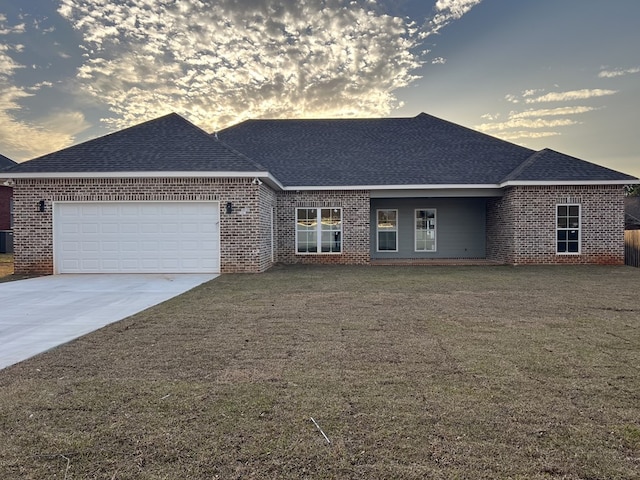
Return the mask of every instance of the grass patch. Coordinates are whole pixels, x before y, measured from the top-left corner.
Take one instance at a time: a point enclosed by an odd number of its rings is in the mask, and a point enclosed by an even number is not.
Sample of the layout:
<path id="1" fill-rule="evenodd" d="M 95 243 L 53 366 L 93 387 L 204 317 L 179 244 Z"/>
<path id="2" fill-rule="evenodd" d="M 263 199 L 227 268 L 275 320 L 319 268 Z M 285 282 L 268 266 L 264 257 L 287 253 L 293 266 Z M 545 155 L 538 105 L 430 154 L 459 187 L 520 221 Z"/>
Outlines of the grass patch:
<path id="1" fill-rule="evenodd" d="M 0 254 L 0 283 L 6 282 L 26 279 L 36 277 L 41 275 L 31 274 L 14 274 L 14 258 L 13 254 Z"/>
<path id="2" fill-rule="evenodd" d="M 174 299 L 87 336 L 0 372 L 0 478 L 172 478 L 339 478 L 416 479 L 420 478 L 617 479 L 637 478 L 640 471 L 640 300 L 637 292 L 640 270 L 625 267 L 306 267 L 277 267 L 262 275 L 226 275 Z M 313 416 L 330 440 L 328 444 L 311 420 Z"/>
<path id="3" fill-rule="evenodd" d="M 13 254 L 0 253 L 0 278 L 8 275 L 12 275 L 14 271 L 13 260 Z"/>

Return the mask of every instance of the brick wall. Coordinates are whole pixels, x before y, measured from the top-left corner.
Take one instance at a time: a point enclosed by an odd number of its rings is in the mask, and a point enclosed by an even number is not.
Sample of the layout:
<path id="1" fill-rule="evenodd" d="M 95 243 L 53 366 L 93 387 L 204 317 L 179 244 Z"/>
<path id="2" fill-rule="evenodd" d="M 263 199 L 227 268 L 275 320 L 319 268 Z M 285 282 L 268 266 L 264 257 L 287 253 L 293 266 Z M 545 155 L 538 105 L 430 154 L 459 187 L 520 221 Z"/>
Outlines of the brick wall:
<path id="1" fill-rule="evenodd" d="M 0 230 L 11 230 L 10 213 L 10 203 L 12 195 L 12 188 L 0 185 Z"/>
<path id="2" fill-rule="evenodd" d="M 624 190 L 622 186 L 523 186 L 507 188 L 503 197 L 489 200 L 487 207 L 487 258 L 512 264 L 624 264 Z M 557 204 L 581 204 L 581 253 L 577 255 L 556 255 L 556 208 Z"/>
<path id="3" fill-rule="evenodd" d="M 220 201 L 220 230 L 221 272 L 262 272 L 271 266 L 271 252 L 270 217 L 264 214 L 267 205 L 275 205 L 275 194 L 267 187 L 252 184 L 250 179 L 182 178 L 172 179 L 152 178 L 148 179 L 16 179 L 14 189 L 14 249 L 16 273 L 53 274 L 53 234 L 52 201 Z M 233 213 L 226 214 L 226 202 L 233 202 Z M 40 212 L 38 206 L 39 200 L 45 200 L 45 212 Z"/>
<path id="4" fill-rule="evenodd" d="M 370 257 L 369 219 L 370 201 L 368 191 L 309 191 L 307 192 L 284 192 L 278 193 L 277 204 L 277 261 L 288 264 L 302 263 L 307 264 L 368 264 Z M 342 252 L 338 254 L 296 254 L 295 238 L 296 212 L 297 207 L 342 207 Z"/>

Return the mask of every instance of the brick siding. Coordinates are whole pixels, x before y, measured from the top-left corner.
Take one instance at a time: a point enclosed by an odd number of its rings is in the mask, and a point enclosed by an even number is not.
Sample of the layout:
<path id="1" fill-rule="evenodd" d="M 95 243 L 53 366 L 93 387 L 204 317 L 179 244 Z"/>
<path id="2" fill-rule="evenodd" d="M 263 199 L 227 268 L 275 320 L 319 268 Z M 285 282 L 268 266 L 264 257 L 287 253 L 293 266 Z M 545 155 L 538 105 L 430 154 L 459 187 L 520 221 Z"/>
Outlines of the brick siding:
<path id="1" fill-rule="evenodd" d="M 12 194 L 12 188 L 3 186 L 0 183 L 0 230 L 11 230 L 11 225 L 10 206 Z"/>
<path id="2" fill-rule="evenodd" d="M 249 179 L 202 178 L 143 178 L 139 179 L 17 179 L 14 188 L 14 248 L 16 273 L 53 274 L 53 232 L 52 201 L 218 201 L 220 205 L 220 244 L 222 273 L 249 272 L 256 273 L 264 271 L 277 262 L 288 264 L 370 264 L 370 196 L 368 191 L 325 191 L 275 192 L 266 186 L 253 184 Z M 510 264 L 581 263 L 624 264 L 624 189 L 618 186 L 541 187 L 513 187 L 506 189 L 503 197 L 490 199 L 487 203 L 487 260 Z M 296 209 L 302 207 L 342 207 L 342 252 L 338 254 L 297 254 L 295 245 Z M 582 250 L 580 255 L 556 255 L 556 204 L 574 203 L 581 205 Z M 232 202 L 234 212 L 226 214 L 226 202 Z M 40 200 L 45 200 L 45 212 L 40 212 L 38 206 Z"/>
<path id="3" fill-rule="evenodd" d="M 282 192 L 278 194 L 277 203 L 277 262 L 289 264 L 368 264 L 370 260 L 369 218 L 370 206 L 370 196 L 368 191 L 307 191 L 303 192 Z M 295 242 L 296 209 L 306 207 L 342 207 L 342 252 L 338 254 L 297 254 Z"/>
<path id="4" fill-rule="evenodd" d="M 620 265 L 624 263 L 624 188 L 619 186 L 523 186 L 507 188 L 503 197 L 489 200 L 487 207 L 487 259 L 513 264 L 605 264 Z M 556 208 L 558 204 L 581 204 L 581 253 L 576 255 L 556 255 Z"/>
<path id="5" fill-rule="evenodd" d="M 53 233 L 52 202 L 59 201 L 220 201 L 220 229 L 221 273 L 262 272 L 271 266 L 271 234 L 270 217 L 264 214 L 269 205 L 275 206 L 275 194 L 266 186 L 252 184 L 250 179 L 182 178 L 149 178 L 145 179 L 16 179 L 14 189 L 14 252 L 16 273 L 31 274 L 53 274 Z M 226 214 L 226 202 L 233 202 L 233 213 Z M 45 212 L 39 212 L 39 200 L 45 200 Z"/>

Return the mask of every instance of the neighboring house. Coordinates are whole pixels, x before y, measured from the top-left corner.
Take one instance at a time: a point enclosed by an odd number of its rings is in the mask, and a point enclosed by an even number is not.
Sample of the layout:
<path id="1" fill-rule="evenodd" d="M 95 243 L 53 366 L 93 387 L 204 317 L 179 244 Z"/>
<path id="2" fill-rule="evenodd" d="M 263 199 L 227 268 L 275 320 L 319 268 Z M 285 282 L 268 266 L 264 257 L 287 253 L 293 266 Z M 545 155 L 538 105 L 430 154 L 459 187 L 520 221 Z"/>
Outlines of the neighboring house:
<path id="1" fill-rule="evenodd" d="M 16 163 L 10 159 L 0 154 L 0 253 L 10 253 L 12 250 L 12 194 L 13 190 L 10 183 L 3 179 L 2 172 L 4 170 L 15 165 Z"/>
<path id="2" fill-rule="evenodd" d="M 371 264 L 378 262 L 421 262 L 448 259 L 481 260 L 512 264 L 624 264 L 624 185 L 638 183 L 637 178 L 547 149 L 536 152 L 425 114 L 410 118 L 331 120 L 248 120 L 211 136 L 176 114 L 172 114 L 20 164 L 7 172 L 15 183 L 15 267 L 17 272 L 57 273 L 80 272 L 262 272 L 275 263 Z"/>
<path id="3" fill-rule="evenodd" d="M 640 196 L 629 196 L 624 199 L 625 215 L 625 230 L 640 230 Z"/>

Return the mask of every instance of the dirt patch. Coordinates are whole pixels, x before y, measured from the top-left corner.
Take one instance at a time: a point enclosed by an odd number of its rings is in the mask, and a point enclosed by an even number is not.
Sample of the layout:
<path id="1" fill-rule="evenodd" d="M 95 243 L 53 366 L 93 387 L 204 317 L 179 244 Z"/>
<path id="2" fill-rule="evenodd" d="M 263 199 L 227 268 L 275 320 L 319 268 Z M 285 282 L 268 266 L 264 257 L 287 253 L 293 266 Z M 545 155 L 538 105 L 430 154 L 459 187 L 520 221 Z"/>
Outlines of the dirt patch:
<path id="1" fill-rule="evenodd" d="M 411 479 L 432 478 L 524 478 L 531 479 L 638 478 L 640 463 L 640 372 L 639 269 L 622 267 L 277 267 L 262 275 L 225 275 L 177 298 L 0 372 L 0 478 L 261 478 Z"/>

